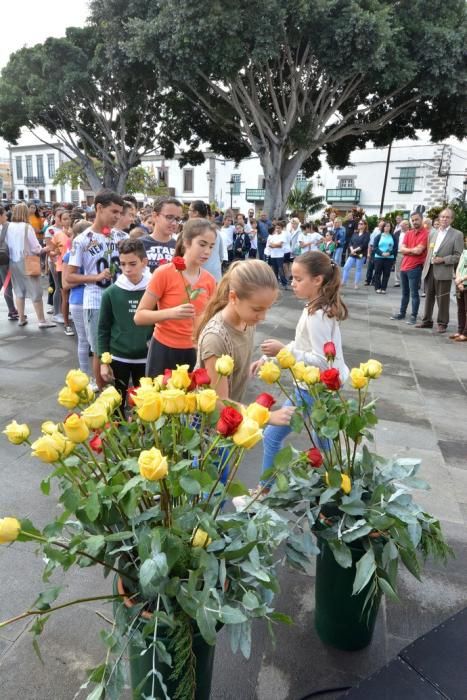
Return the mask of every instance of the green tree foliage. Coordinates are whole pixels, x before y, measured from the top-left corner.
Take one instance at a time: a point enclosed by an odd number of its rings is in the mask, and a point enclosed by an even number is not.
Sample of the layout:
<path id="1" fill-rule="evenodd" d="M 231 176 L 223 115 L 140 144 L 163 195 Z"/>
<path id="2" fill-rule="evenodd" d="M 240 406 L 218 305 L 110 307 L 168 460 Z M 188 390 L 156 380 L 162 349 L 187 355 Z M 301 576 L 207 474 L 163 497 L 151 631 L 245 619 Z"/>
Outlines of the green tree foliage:
<path id="1" fill-rule="evenodd" d="M 124 45 L 128 53 L 158 66 L 174 99 L 183 94 L 191 104 L 191 123 L 200 138 L 208 140 L 219 153 L 237 143 L 239 150 L 258 154 L 266 179 L 266 208 L 272 217 L 281 214 L 299 168 L 309 173 L 317 164 L 317 154 L 325 151 L 331 165 L 344 165 L 354 147 L 362 147 L 370 138 L 378 145 L 386 145 L 393 138 L 414 135 L 417 128 L 428 128 L 436 139 L 464 132 L 461 103 L 465 80 L 464 47 L 466 43 L 465 0 L 417 0 L 397 2 L 390 0 L 273 0 L 238 0 L 234 3 L 205 0 L 94 0 L 91 5 L 95 19 L 121 16 L 133 38 Z M 447 116 L 440 110 L 445 104 Z"/>
<path id="2" fill-rule="evenodd" d="M 303 212 L 306 214 L 312 213 L 318 210 L 322 205 L 323 201 L 323 197 L 314 195 L 312 189 L 312 184 L 308 183 L 304 189 L 296 186 L 290 191 L 287 201 L 287 206 L 289 210 Z"/>

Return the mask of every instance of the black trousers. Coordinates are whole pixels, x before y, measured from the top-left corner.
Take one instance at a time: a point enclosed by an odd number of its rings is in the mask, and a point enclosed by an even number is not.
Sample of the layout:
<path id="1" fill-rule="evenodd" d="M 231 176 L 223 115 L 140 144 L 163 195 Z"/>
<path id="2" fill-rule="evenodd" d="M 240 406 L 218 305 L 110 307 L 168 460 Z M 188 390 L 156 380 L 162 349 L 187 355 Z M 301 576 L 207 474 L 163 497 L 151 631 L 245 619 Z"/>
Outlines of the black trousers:
<path id="1" fill-rule="evenodd" d="M 395 260 L 384 258 L 375 258 L 374 263 L 374 275 L 373 277 L 375 289 L 378 290 L 380 289 L 386 291 L 391 272 L 392 266 Z"/>
<path id="2" fill-rule="evenodd" d="M 366 281 L 367 285 L 371 285 L 373 282 L 374 273 L 375 265 L 375 259 L 374 254 L 373 252 L 369 258 L 367 258 L 367 268 Z"/>
<path id="3" fill-rule="evenodd" d="M 126 402 L 126 394 L 129 386 L 130 378 L 134 387 L 138 386 L 142 377 L 145 376 L 145 363 L 139 363 L 123 362 L 113 359 L 111 365 L 115 380 L 115 387 L 122 396 L 122 407 L 124 407 Z"/>
<path id="4" fill-rule="evenodd" d="M 148 353 L 146 364 L 146 375 L 153 378 L 164 373 L 165 369 L 175 369 L 177 365 L 189 364 L 189 371 L 193 370 L 196 363 L 196 352 L 195 348 L 172 348 L 161 343 L 152 337 Z"/>

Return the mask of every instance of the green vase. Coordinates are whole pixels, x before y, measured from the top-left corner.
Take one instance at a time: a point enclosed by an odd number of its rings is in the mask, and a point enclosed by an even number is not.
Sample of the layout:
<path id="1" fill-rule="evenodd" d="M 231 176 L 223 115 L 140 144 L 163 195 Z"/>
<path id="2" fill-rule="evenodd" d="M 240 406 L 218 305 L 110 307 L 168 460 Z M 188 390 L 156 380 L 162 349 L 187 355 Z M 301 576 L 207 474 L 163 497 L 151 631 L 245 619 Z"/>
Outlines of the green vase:
<path id="1" fill-rule="evenodd" d="M 130 675 L 133 700 L 140 700 L 145 697 L 151 697 L 152 687 L 152 675 L 148 677 L 145 683 L 141 684 L 153 667 L 153 658 L 152 649 L 143 654 L 143 650 L 140 645 L 130 642 L 127 647 L 130 670 Z M 195 669 L 196 685 L 195 700 L 209 700 L 210 696 L 215 652 L 215 646 L 207 644 L 199 632 L 195 632 L 193 636 L 193 650 L 196 664 Z M 162 676 L 170 699 L 174 698 L 177 688 L 177 681 L 169 680 L 173 669 L 158 659 L 156 654 L 155 666 Z M 157 677 L 155 677 L 154 698 L 165 698 Z M 118 585 L 118 577 L 114 579 L 114 593 L 120 592 Z M 163 632 L 157 635 L 159 640 L 165 643 L 166 639 Z M 147 639 L 148 649 L 153 639 L 154 635 L 150 634 Z M 142 618 L 140 625 L 144 626 L 145 622 Z"/>
<path id="2" fill-rule="evenodd" d="M 364 603 L 368 590 L 368 585 L 358 595 L 351 595 L 356 572 L 356 564 L 366 551 L 357 545 L 351 547 L 352 555 L 352 566 L 345 569 L 337 563 L 331 550 L 325 540 L 318 537 L 320 552 L 316 559 L 315 600 L 315 627 L 320 638 L 323 642 L 339 649 L 351 651 L 361 649 L 369 645 L 371 641 L 380 603 L 380 596 L 373 600 L 370 611 L 363 609 Z"/>

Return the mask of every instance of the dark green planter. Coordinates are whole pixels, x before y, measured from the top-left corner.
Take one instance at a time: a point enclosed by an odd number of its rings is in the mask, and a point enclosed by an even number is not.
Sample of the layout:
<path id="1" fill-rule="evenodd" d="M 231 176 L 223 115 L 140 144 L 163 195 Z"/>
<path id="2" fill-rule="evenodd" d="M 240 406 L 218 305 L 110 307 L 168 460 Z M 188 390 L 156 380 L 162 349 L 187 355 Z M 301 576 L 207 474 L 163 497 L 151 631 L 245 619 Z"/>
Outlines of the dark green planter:
<path id="1" fill-rule="evenodd" d="M 193 638 L 193 649 L 196 661 L 196 687 L 195 700 L 209 700 L 210 696 L 215 652 L 215 646 L 208 645 L 198 631 Z M 143 649 L 138 645 L 130 642 L 127 648 L 130 668 L 131 687 L 133 691 L 133 700 L 138 700 L 142 698 L 151 696 L 152 688 L 152 677 L 148 678 L 136 695 L 135 691 L 152 668 L 153 660 L 152 649 L 141 656 Z M 177 683 L 169 680 L 172 670 L 168 665 L 160 662 L 156 656 L 155 663 L 157 670 L 162 674 L 169 698 L 174 698 L 177 688 Z M 156 676 L 155 685 L 155 697 L 163 699 L 164 695 Z M 120 592 L 117 587 L 117 577 L 114 579 L 114 593 Z M 158 638 L 165 643 L 165 638 L 163 634 L 158 634 Z M 152 633 L 148 639 L 148 648 L 152 640 Z M 141 620 L 141 625 L 144 625 L 144 620 Z"/>
<path id="2" fill-rule="evenodd" d="M 320 552 L 316 559 L 315 602 L 315 627 L 320 638 L 323 642 L 339 649 L 351 651 L 361 649 L 369 645 L 371 641 L 381 598 L 375 600 L 368 615 L 368 608 L 363 611 L 364 602 L 368 591 L 368 586 L 358 595 L 352 596 L 352 589 L 356 571 L 356 564 L 364 553 L 363 549 L 356 546 L 352 547 L 352 567 L 345 569 L 338 565 L 326 541 L 318 537 Z"/>

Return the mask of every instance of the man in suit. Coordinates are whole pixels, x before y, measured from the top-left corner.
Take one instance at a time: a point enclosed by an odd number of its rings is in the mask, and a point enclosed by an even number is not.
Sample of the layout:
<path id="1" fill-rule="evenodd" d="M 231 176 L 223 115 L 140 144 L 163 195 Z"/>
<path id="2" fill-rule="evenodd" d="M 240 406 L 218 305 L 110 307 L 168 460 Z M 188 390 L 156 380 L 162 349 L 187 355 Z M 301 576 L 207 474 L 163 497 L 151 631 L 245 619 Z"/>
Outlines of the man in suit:
<path id="1" fill-rule="evenodd" d="M 453 274 L 463 251 L 463 236 L 462 232 L 451 227 L 454 214 L 452 210 L 448 208 L 442 211 L 439 216 L 439 229 L 432 229 L 429 238 L 429 247 L 422 274 L 422 280 L 425 286 L 426 296 L 424 314 L 421 323 L 417 324 L 416 328 L 433 328 L 433 312 L 435 299 L 438 305 L 437 328 L 437 333 L 445 333 L 449 322 L 449 312 L 450 296 Z"/>

